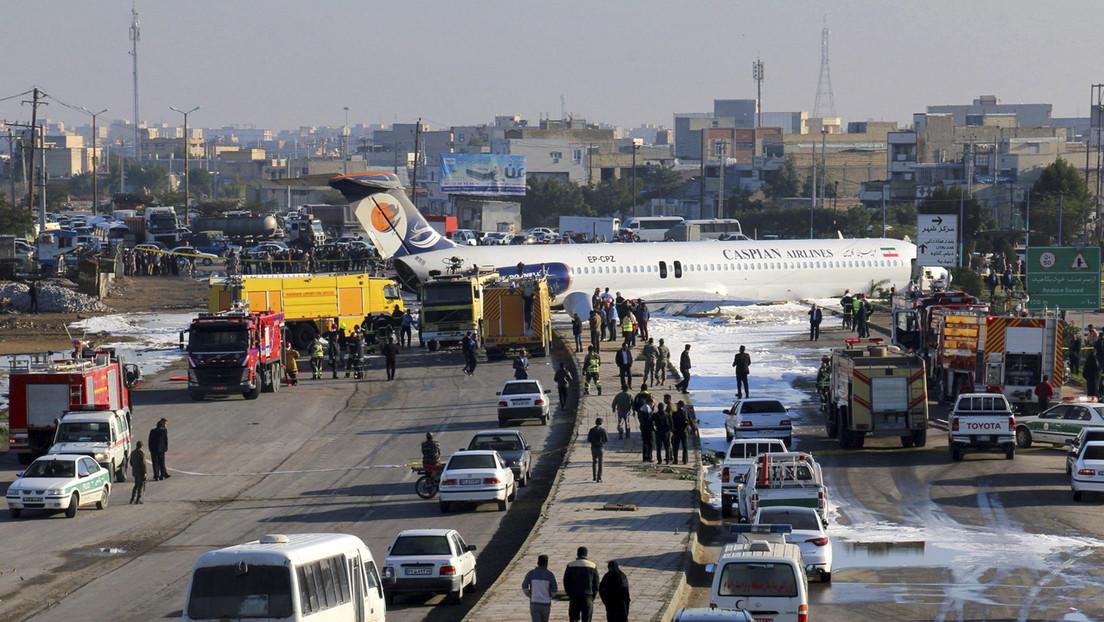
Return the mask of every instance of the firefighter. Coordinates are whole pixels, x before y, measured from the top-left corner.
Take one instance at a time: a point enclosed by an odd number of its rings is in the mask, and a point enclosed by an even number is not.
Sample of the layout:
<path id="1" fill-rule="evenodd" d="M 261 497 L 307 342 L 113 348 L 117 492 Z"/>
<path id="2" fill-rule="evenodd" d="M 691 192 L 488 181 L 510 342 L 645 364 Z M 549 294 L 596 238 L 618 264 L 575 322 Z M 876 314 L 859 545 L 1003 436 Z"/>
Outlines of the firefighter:
<path id="1" fill-rule="evenodd" d="M 315 336 L 309 348 L 311 366 L 312 368 L 312 378 L 317 380 L 322 379 L 323 361 L 325 354 L 325 350 L 323 345 L 321 336 Z"/>
<path id="2" fill-rule="evenodd" d="M 816 384 L 817 390 L 820 396 L 822 407 L 826 407 L 828 400 L 829 386 L 831 374 L 831 360 L 829 356 L 823 356 L 816 378 Z"/>
<path id="3" fill-rule="evenodd" d="M 343 332 L 337 328 L 336 321 L 326 335 L 327 345 L 327 358 L 332 370 L 332 379 L 337 379 L 337 370 L 342 358 L 341 355 L 341 341 L 343 341 Z"/>
<path id="4" fill-rule="evenodd" d="M 584 372 L 584 394 L 590 394 L 589 386 L 592 380 L 594 382 L 598 395 L 601 395 L 600 372 L 600 358 L 593 346 L 588 346 L 588 353 L 583 362 Z"/>
<path id="5" fill-rule="evenodd" d="M 286 369 L 289 386 L 297 386 L 298 382 L 298 359 L 301 355 L 299 351 L 294 348 L 291 344 L 288 344 L 286 362 Z"/>

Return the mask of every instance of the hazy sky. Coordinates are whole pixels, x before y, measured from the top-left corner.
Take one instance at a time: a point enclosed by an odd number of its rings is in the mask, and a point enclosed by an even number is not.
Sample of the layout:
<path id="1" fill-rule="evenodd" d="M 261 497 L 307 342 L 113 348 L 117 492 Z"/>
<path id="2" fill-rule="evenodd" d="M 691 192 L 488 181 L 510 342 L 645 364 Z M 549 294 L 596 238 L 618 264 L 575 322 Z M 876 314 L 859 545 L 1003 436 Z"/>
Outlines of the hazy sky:
<path id="1" fill-rule="evenodd" d="M 672 126 L 672 112 L 710 111 L 713 98 L 754 98 L 751 62 L 758 53 L 765 64 L 764 105 L 765 110 L 812 110 L 819 68 L 820 31 L 825 14 L 831 31 L 831 71 L 838 114 L 846 120 L 884 119 L 905 121 L 929 104 L 968 103 L 979 94 L 995 94 L 1004 102 L 1051 102 L 1056 116 L 1087 115 L 1090 83 L 1104 81 L 1104 4 L 1099 0 L 929 0 L 922 2 L 880 0 L 664 2 L 649 0 L 512 1 L 226 0 L 139 0 L 141 117 L 147 122 L 179 121 L 167 107 L 203 106 L 190 120 L 205 127 L 238 124 L 275 128 L 342 124 L 347 105 L 351 123 L 410 121 L 421 115 L 432 126 L 488 122 L 493 114 L 559 115 L 561 93 L 571 114 L 627 126 L 650 122 Z M 110 108 L 107 118 L 131 118 L 130 0 L 24 0 L 6 3 L 0 25 L 6 60 L 0 73 L 0 98 L 36 85 L 64 100 L 94 109 Z M 0 102 L 0 118 L 29 119 L 29 110 L 15 101 Z M 79 116 L 52 104 L 48 117 L 83 123 Z"/>

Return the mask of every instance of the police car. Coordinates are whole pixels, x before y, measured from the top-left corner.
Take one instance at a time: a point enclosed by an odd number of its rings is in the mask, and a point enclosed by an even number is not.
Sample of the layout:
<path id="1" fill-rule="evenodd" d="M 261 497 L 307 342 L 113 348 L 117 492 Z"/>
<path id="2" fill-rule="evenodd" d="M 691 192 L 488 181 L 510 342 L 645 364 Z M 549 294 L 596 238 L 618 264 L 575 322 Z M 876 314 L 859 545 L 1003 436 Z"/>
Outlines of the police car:
<path id="1" fill-rule="evenodd" d="M 1104 427 L 1104 404 L 1097 403 L 1094 398 L 1067 398 L 1060 403 L 1036 415 L 1017 417 L 1016 441 L 1019 448 L 1029 448 L 1034 442 L 1051 444 L 1060 446 L 1067 445 L 1075 439 L 1083 428 Z"/>
<path id="2" fill-rule="evenodd" d="M 110 491 L 110 471 L 101 467 L 94 459 L 88 456 L 65 454 L 53 454 L 38 458 L 10 485 L 5 495 L 12 518 L 18 518 L 24 510 L 40 509 L 50 511 L 64 511 L 67 518 L 75 517 L 79 506 L 95 503 L 97 509 L 107 508 Z"/>

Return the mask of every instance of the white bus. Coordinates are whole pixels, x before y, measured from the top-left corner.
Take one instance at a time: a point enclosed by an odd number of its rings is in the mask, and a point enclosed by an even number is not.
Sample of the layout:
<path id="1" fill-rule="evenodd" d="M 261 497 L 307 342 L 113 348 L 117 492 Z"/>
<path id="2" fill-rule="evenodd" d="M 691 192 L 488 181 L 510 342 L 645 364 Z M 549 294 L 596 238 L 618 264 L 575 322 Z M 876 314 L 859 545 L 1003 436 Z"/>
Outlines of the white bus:
<path id="1" fill-rule="evenodd" d="M 747 239 L 743 234 L 740 222 L 735 219 L 704 219 L 700 220 L 686 220 L 675 225 L 666 232 L 666 239 L 677 241 L 697 241 L 714 239 Z"/>
<path id="2" fill-rule="evenodd" d="M 683 221 L 683 217 L 673 216 L 653 216 L 649 217 L 634 217 L 626 220 L 624 228 L 633 233 L 636 238 L 642 241 L 665 241 L 667 230 Z"/>
<path id="3" fill-rule="evenodd" d="M 379 573 L 370 551 L 358 537 L 344 534 L 321 533 L 317 534 L 266 535 L 255 541 L 205 553 L 197 560 L 188 586 L 182 621 L 213 620 L 219 621 L 259 620 L 381 622 L 385 621 L 385 600 Z"/>

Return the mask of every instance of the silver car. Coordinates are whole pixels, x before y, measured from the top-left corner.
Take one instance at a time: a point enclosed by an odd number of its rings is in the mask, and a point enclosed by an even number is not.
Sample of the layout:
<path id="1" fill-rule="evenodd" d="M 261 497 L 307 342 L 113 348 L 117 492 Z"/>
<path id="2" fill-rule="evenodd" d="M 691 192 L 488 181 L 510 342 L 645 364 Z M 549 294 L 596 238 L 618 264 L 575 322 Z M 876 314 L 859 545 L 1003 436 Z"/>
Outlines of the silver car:
<path id="1" fill-rule="evenodd" d="M 532 458 L 529 445 L 526 444 L 520 432 L 515 430 L 495 429 L 476 432 L 466 450 L 496 450 L 514 473 L 520 487 L 526 487 L 531 479 Z"/>

